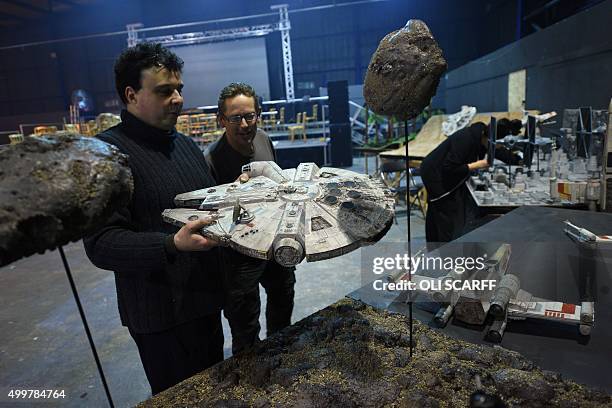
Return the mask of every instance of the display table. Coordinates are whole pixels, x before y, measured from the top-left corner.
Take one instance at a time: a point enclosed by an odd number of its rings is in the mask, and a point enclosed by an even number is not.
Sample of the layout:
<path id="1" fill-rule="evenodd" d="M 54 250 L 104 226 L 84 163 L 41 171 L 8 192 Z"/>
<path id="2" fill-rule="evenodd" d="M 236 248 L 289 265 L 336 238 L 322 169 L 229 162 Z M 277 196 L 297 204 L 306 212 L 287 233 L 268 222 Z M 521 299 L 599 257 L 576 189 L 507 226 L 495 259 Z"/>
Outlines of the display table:
<path id="1" fill-rule="evenodd" d="M 593 277 L 591 291 L 595 301 L 595 324 L 590 337 L 579 336 L 577 327 L 538 320 L 510 321 L 502 341 L 502 346 L 519 352 L 545 369 L 557 371 L 568 377 L 580 382 L 612 391 L 612 378 L 610 367 L 612 360 L 612 249 L 598 251 L 586 257 L 580 255 L 578 246 L 564 233 L 563 221 L 568 220 L 597 234 L 612 234 L 612 214 L 553 208 L 523 206 L 465 235 L 452 244 L 478 242 L 493 250 L 501 243 L 510 243 L 512 252 L 508 272 L 520 278 L 522 288 L 535 296 L 563 302 L 580 304 L 580 297 L 583 290 L 585 274 L 591 273 Z M 408 304 L 396 301 L 397 292 L 377 292 L 367 286 L 349 295 L 374 306 L 408 314 Z M 456 324 L 451 320 L 445 329 L 439 329 L 449 335 L 476 343 L 484 343 L 485 327 L 467 327 Z M 414 318 L 427 323 L 432 322 L 433 314 L 413 305 Z"/>

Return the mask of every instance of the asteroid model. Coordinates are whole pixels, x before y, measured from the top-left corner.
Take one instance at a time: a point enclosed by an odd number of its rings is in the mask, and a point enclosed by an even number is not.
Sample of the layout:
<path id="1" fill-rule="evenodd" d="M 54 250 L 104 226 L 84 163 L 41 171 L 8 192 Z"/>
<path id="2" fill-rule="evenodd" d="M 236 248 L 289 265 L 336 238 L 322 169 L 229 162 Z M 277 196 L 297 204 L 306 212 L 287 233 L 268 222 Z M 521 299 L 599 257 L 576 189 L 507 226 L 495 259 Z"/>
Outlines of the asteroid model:
<path id="1" fill-rule="evenodd" d="M 27 137 L 23 142 L 0 150 L 0 267 L 20 258 L 74 241 L 102 226 L 113 212 L 129 202 L 133 188 L 132 176 L 125 156 L 114 147 L 97 139 L 75 135 Z"/>
<path id="2" fill-rule="evenodd" d="M 260 342 L 251 351 L 238 354 L 188 379 L 142 403 L 141 407 L 371 407 L 458 407 L 479 406 L 538 407 L 609 407 L 612 402 L 610 394 L 565 379 L 558 373 L 541 369 L 518 353 L 498 346 L 476 345 L 450 337 L 415 320 L 411 339 L 405 316 L 374 308 L 357 301 L 343 299 Z M 498 405 L 483 404 L 473 398 L 484 393 L 502 399 Z M 412 343 L 416 349 L 411 357 L 408 346 Z M 476 378 L 482 379 L 480 387 Z"/>
<path id="3" fill-rule="evenodd" d="M 435 93 L 441 76 L 447 68 L 447 64 L 439 47 L 426 24 L 419 20 L 409 20 L 406 26 L 385 36 L 381 41 L 370 62 L 364 84 L 364 97 L 368 107 L 378 114 L 390 116 L 394 115 L 403 120 L 415 117 L 427 106 Z"/>
<path id="4" fill-rule="evenodd" d="M 325 167 L 320 169 L 313 163 L 302 163 L 297 168 L 282 170 L 273 162 L 253 162 L 243 167 L 243 171 L 251 178 L 245 183 L 236 182 L 177 195 L 174 202 L 179 208 L 165 210 L 162 215 L 165 221 L 179 226 L 200 218 L 213 217 L 214 223 L 204 228 L 202 234 L 213 238 L 243 254 L 260 259 L 275 259 L 280 265 L 291 266 L 298 264 L 305 257 L 308 262 L 339 256 L 381 238 L 391 226 L 394 215 L 394 200 L 391 192 L 378 180 L 346 170 Z"/>

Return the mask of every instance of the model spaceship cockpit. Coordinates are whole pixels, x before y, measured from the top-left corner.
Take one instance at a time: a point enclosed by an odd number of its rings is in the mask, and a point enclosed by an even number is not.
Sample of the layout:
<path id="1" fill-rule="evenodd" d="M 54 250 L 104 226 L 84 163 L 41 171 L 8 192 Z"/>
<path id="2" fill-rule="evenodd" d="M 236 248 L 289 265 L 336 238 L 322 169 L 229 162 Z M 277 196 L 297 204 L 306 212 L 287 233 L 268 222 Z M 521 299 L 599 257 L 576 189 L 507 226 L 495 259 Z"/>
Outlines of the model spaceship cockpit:
<path id="1" fill-rule="evenodd" d="M 184 208 L 166 209 L 162 215 L 164 221 L 180 226 L 190 221 L 212 216 L 214 222 L 202 230 L 202 235 L 211 237 L 243 254 L 260 259 L 274 259 L 283 266 L 293 266 L 304 260 L 313 261 L 335 257 L 351 251 L 363 245 L 377 241 L 385 234 L 392 224 L 394 215 L 394 199 L 392 193 L 378 180 L 347 170 L 325 167 L 320 169 L 315 163 L 302 163 L 296 168 L 283 170 L 273 162 L 253 162 L 242 167 L 242 171 L 250 176 L 246 183 L 236 182 L 180 194 L 175 197 L 175 205 Z"/>

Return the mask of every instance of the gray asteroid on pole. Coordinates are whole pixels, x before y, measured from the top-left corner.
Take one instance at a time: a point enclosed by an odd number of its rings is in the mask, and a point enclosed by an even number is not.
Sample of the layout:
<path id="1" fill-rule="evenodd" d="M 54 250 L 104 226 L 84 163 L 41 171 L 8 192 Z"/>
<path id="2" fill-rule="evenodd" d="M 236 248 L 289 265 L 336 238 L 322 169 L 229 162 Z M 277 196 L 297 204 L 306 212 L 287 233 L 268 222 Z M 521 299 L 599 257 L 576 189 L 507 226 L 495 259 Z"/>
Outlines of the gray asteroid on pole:
<path id="1" fill-rule="evenodd" d="M 381 41 L 370 62 L 366 75 L 364 86 L 364 97 L 368 107 L 376 113 L 382 115 L 395 116 L 401 120 L 406 120 L 416 117 L 429 103 L 435 93 L 441 77 L 446 70 L 447 64 L 438 45 L 426 24 L 419 20 L 409 20 L 406 26 L 385 36 Z"/>
<path id="2" fill-rule="evenodd" d="M 0 150 L 0 267 L 18 259 L 75 241 L 103 226 L 113 212 L 129 203 L 133 189 L 133 182 L 127 159 L 117 148 L 98 139 L 76 135 L 26 137 L 24 142 Z"/>

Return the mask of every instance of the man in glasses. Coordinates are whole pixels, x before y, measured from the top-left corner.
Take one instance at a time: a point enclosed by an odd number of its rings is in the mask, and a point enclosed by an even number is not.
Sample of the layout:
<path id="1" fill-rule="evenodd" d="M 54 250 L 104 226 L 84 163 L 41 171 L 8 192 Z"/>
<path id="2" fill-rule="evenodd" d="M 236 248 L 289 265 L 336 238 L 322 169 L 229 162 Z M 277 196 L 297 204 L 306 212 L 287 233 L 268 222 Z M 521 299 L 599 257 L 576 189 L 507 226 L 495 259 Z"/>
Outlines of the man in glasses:
<path id="1" fill-rule="evenodd" d="M 272 143 L 266 133 L 257 129 L 257 121 L 261 112 L 258 99 L 253 88 L 249 85 L 242 83 L 231 83 L 220 92 L 218 103 L 218 122 L 225 130 L 224 135 L 207 149 L 206 156 L 216 181 L 221 184 L 235 181 L 241 175 L 241 166 L 254 161 L 274 161 L 276 157 Z"/>
<path id="2" fill-rule="evenodd" d="M 268 336 L 290 324 L 293 305 L 295 277 L 293 268 L 282 267 L 273 260 L 263 261 L 240 254 L 228 248 L 222 248 L 225 300 L 224 313 L 230 324 L 232 335 L 232 352 L 236 354 L 252 346 L 259 338 L 260 327 L 259 322 L 260 308 L 259 283 L 263 286 L 267 293 L 266 322 Z M 225 131 L 222 137 L 210 146 L 205 155 L 217 183 L 222 184 L 233 182 L 240 176 L 242 166 L 254 161 L 275 161 L 276 157 L 272 143 L 266 133 L 257 129 L 257 120 L 261 110 L 258 98 L 253 88 L 245 83 L 231 83 L 220 92 L 218 103 L 218 121 Z"/>

